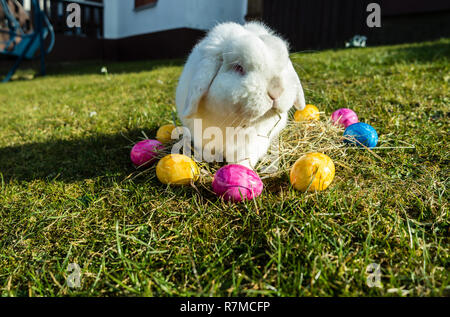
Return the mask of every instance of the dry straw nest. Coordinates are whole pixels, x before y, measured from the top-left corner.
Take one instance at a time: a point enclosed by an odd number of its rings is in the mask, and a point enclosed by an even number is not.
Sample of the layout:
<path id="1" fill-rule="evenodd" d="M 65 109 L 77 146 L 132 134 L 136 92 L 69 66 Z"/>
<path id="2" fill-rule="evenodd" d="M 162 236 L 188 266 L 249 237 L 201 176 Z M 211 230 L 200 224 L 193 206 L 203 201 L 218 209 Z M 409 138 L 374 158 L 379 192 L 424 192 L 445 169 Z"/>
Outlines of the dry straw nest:
<path id="1" fill-rule="evenodd" d="M 325 114 L 321 113 L 321 120 L 298 122 L 294 121 L 292 112 L 286 128 L 280 133 L 278 142 L 274 142 L 267 156 L 257 164 L 256 170 L 262 179 L 268 181 L 271 179 L 279 179 L 288 175 L 293 164 L 302 156 L 308 153 L 317 152 L 323 153 L 331 157 L 336 165 L 350 170 L 352 167 L 345 163 L 349 148 L 343 141 L 343 128 L 333 124 L 330 118 L 324 120 Z M 201 173 L 201 177 L 197 184 L 210 190 L 210 186 L 215 172 L 226 163 L 212 163 L 198 162 Z M 146 168 L 139 168 L 129 177 L 134 178 L 144 175 L 148 180 L 156 177 L 155 167 L 156 163 Z M 166 144 L 165 149 L 160 152 L 157 159 L 159 159 L 171 153 L 172 146 L 176 141 L 170 144 Z"/>
<path id="2" fill-rule="evenodd" d="M 279 177 L 284 174 L 289 172 L 295 161 L 305 154 L 316 152 L 324 153 L 333 158 L 345 155 L 346 146 L 343 142 L 343 129 L 335 125 L 329 120 L 308 121 L 300 122 L 289 120 L 286 128 L 281 133 L 279 137 L 278 149 L 272 147 L 271 151 L 278 151 L 272 155 L 269 155 L 258 164 L 257 169 L 262 171 L 261 178 L 274 177 Z M 273 165 L 277 167 L 273 172 L 264 173 L 265 167 Z"/>

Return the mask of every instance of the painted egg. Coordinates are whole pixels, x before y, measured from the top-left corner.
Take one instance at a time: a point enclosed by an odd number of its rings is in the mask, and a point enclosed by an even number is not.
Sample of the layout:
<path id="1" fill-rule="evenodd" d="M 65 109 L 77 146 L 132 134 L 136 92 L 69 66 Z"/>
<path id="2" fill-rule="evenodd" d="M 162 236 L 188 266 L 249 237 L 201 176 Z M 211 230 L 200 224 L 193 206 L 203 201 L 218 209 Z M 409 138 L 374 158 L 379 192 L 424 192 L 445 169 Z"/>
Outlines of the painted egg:
<path id="1" fill-rule="evenodd" d="M 132 149 L 130 153 L 130 157 L 133 164 L 138 167 L 154 162 L 158 154 L 158 151 L 162 151 L 163 147 L 162 143 L 156 140 L 146 139 L 135 144 Z"/>
<path id="2" fill-rule="evenodd" d="M 244 200 L 250 200 L 257 197 L 262 193 L 263 188 L 263 184 L 257 173 L 250 169 L 244 166 L 236 164 L 231 164 L 221 168 L 215 173 L 212 185 L 213 190 L 218 196 L 222 197 L 227 201 L 240 202 Z"/>
<path id="3" fill-rule="evenodd" d="M 190 158 L 184 155 L 180 154 L 169 154 L 161 159 L 158 163 L 156 167 L 156 173 L 157 177 L 161 183 L 165 184 L 180 185 L 184 185 L 189 184 L 198 180 L 200 174 L 199 169 L 196 163 Z"/>
<path id="4" fill-rule="evenodd" d="M 319 120 L 320 115 L 319 113 L 319 109 L 315 106 L 311 104 L 307 104 L 303 110 L 297 110 L 294 114 L 294 120 L 299 122 L 302 121 L 308 121 Z"/>
<path id="5" fill-rule="evenodd" d="M 347 127 L 344 133 L 344 142 L 351 144 L 355 144 L 362 147 L 363 146 L 370 148 L 372 148 L 376 146 L 378 142 L 378 135 L 375 129 L 371 125 L 361 122 L 355 123 Z"/>
<path id="6" fill-rule="evenodd" d="M 331 118 L 333 122 L 333 123 L 338 124 L 346 128 L 350 125 L 359 122 L 358 116 L 357 115 L 353 110 L 346 108 L 340 108 L 332 113 Z"/>
<path id="7" fill-rule="evenodd" d="M 169 125 L 164 125 L 159 128 L 156 135 L 156 139 L 162 143 L 168 143 L 172 141 L 171 134 L 172 136 L 172 132 L 176 127 L 172 124 L 167 124 Z"/>
<path id="8" fill-rule="evenodd" d="M 331 158 L 324 154 L 320 153 L 310 153 L 303 156 L 295 162 L 290 172 L 290 182 L 295 189 L 303 192 L 308 190 L 309 192 L 325 190 L 330 185 L 334 178 L 335 172 L 335 166 Z"/>

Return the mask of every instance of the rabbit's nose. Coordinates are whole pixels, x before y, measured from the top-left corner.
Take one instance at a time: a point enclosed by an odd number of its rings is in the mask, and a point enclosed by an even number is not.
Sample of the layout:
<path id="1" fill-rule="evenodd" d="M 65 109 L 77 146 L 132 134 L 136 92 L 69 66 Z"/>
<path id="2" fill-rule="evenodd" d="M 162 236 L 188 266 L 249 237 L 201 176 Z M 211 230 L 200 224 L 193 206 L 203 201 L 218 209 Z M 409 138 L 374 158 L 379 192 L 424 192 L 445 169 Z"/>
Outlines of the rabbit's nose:
<path id="1" fill-rule="evenodd" d="M 273 77 L 270 81 L 268 87 L 268 95 L 272 100 L 276 100 L 277 99 L 281 96 L 284 91 L 284 89 L 282 85 L 281 80 L 279 77 Z"/>

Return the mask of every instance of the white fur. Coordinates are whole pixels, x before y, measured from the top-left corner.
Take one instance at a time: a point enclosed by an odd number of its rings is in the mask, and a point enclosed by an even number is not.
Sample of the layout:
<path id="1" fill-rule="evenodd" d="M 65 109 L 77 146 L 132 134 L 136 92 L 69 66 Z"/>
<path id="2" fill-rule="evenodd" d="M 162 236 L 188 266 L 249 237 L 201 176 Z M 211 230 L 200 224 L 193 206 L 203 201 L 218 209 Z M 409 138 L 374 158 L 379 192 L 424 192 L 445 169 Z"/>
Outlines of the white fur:
<path id="1" fill-rule="evenodd" d="M 178 84 L 176 95 L 176 102 L 178 114 L 181 121 L 194 135 L 194 119 L 202 119 L 202 128 L 219 127 L 225 139 L 227 127 L 238 127 L 256 130 L 256 134 L 251 135 L 245 147 L 246 160 L 236 161 L 236 155 L 230 156 L 226 153 L 237 153 L 239 145 L 224 141 L 220 148 L 215 147 L 216 152 L 222 153 L 228 163 L 237 163 L 252 167 L 266 154 L 271 142 L 286 125 L 288 111 L 293 105 L 302 110 L 305 106 L 303 90 L 299 79 L 289 58 L 287 44 L 263 24 L 253 22 L 243 25 L 232 23 L 223 23 L 216 26 L 195 46 L 186 63 Z M 246 73 L 242 75 L 232 67 L 237 64 L 242 65 Z M 208 147 L 208 140 L 204 139 L 202 143 L 203 150 Z"/>

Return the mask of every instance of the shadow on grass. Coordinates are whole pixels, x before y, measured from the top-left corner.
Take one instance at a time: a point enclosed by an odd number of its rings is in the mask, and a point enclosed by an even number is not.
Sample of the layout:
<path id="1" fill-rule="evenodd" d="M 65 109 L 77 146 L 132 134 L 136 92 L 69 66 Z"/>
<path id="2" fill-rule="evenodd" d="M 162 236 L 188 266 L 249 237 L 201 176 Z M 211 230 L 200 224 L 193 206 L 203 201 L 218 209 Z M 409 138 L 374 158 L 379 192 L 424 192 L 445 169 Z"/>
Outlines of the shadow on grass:
<path id="1" fill-rule="evenodd" d="M 184 60 L 180 59 L 174 59 L 172 60 L 154 60 L 136 61 L 122 62 L 100 61 L 77 62 L 54 63 L 49 65 L 48 70 L 48 75 L 80 75 L 101 74 L 102 67 L 106 67 L 108 73 L 113 74 L 140 73 L 139 72 L 156 70 L 156 69 L 168 67 L 176 67 L 184 65 Z"/>
<path id="2" fill-rule="evenodd" d="M 393 47 L 388 49 L 389 55 L 388 62 L 396 62 L 400 61 L 409 62 L 429 62 L 441 59 L 450 59 L 450 42 L 444 42 L 440 41 L 438 42 L 428 42 L 418 46 Z"/>
<path id="3" fill-rule="evenodd" d="M 129 154 L 133 144 L 143 138 L 142 130 L 132 130 L 124 134 L 104 135 L 99 135 L 83 139 L 67 140 L 58 140 L 0 148 L 0 171 L 5 182 L 14 181 L 50 180 L 55 179 L 70 182 L 92 178 L 103 177 L 113 177 L 121 179 L 127 176 L 135 170 L 130 161 Z M 153 131 L 143 130 L 148 135 L 152 135 Z"/>
<path id="4" fill-rule="evenodd" d="M 101 69 L 105 66 L 110 74 L 117 74 L 136 73 L 155 70 L 160 68 L 171 67 L 182 67 L 185 61 L 184 59 L 168 59 L 164 60 L 149 60 L 122 62 L 104 61 L 99 60 L 97 61 L 51 62 L 47 64 L 47 73 L 52 76 L 81 75 L 90 75 L 101 74 Z M 395 63 L 399 61 L 410 62 L 427 62 L 439 59 L 450 59 L 450 43 L 447 39 L 438 41 L 388 48 L 389 56 L 386 61 L 389 63 Z M 39 67 L 39 61 L 27 61 L 23 63 L 19 69 L 19 79 L 31 79 L 34 77 L 28 74 L 36 74 Z M 2 58 L 0 60 L 0 76 L 5 75 L 15 61 Z M 320 52 L 315 50 L 308 53 Z M 305 54 L 309 52 L 297 52 L 303 54 Z"/>
<path id="5" fill-rule="evenodd" d="M 175 59 L 171 60 L 156 60 L 136 61 L 124 62 L 98 61 L 55 62 L 47 64 L 47 75 L 54 76 L 65 76 L 74 75 L 78 76 L 85 75 L 100 75 L 103 67 L 106 67 L 109 74 L 119 74 L 136 73 L 155 70 L 160 68 L 171 67 L 178 67 L 184 65 L 184 60 L 180 59 Z M 38 75 L 39 65 L 38 61 L 25 61 L 20 67 L 17 73 L 16 80 L 33 78 Z M 14 62 L 13 60 L 0 60 L 0 76 L 2 79 Z"/>
<path id="6" fill-rule="evenodd" d="M 384 63 L 389 64 L 394 64 L 401 61 L 409 63 L 425 63 L 440 60 L 446 60 L 450 59 L 450 39 L 443 39 L 438 41 L 399 45 L 395 46 L 370 46 L 366 49 L 376 50 L 374 52 L 364 55 L 365 58 L 372 58 L 379 53 L 382 58 Z M 295 53 L 304 55 L 311 54 L 320 53 L 320 50 L 312 50 L 308 51 L 292 52 Z M 352 52 L 364 52 L 365 48 L 354 48 Z M 349 49 L 336 48 L 338 49 L 332 49 L 333 52 L 338 52 Z"/>

